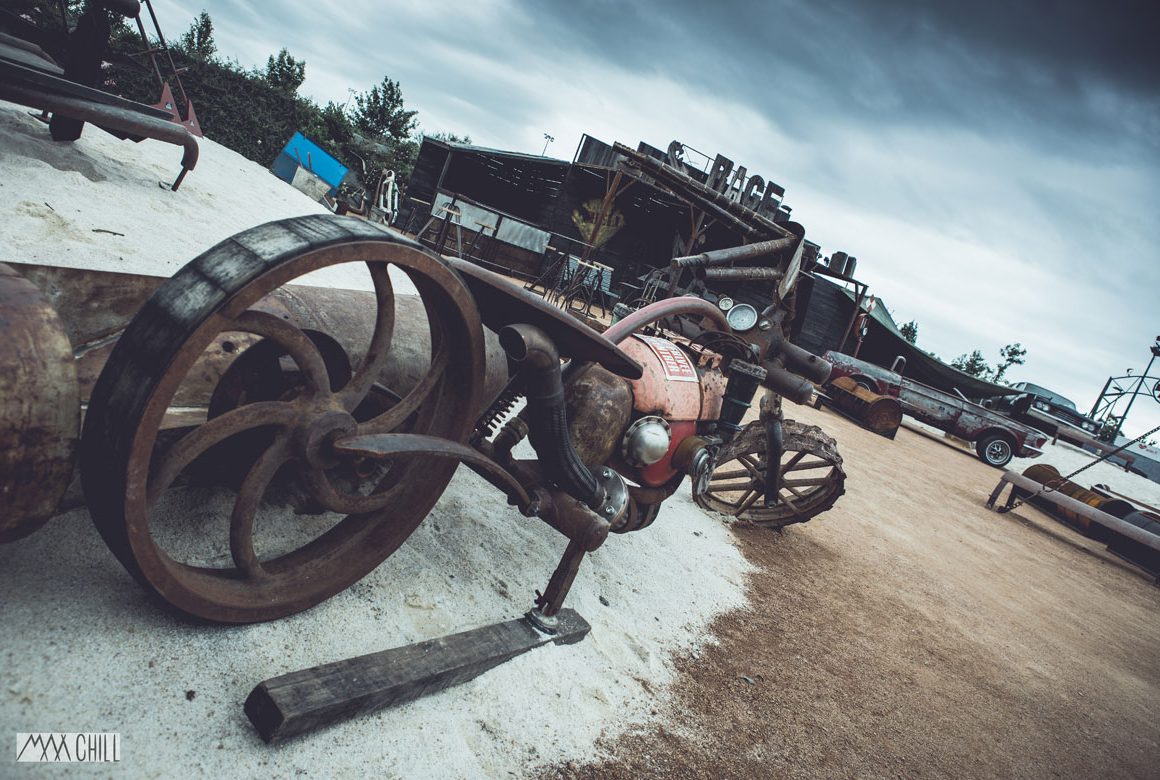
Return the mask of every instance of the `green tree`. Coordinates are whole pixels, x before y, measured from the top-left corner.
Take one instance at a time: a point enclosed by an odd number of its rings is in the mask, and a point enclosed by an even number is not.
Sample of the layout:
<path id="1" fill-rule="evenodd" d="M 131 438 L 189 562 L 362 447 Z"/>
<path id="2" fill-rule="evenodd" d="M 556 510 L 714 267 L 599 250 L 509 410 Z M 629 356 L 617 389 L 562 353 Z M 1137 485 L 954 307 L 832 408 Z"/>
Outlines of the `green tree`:
<path id="1" fill-rule="evenodd" d="M 321 115 L 326 122 L 332 133 L 340 133 L 343 140 L 349 140 L 354 131 L 353 123 L 342 105 L 329 101 L 320 111 Z"/>
<path id="2" fill-rule="evenodd" d="M 60 5 L 54 0 L 5 0 L 5 8 L 14 14 L 27 20 L 38 28 L 54 30 L 63 29 L 67 22 L 74 22 L 77 15 L 82 11 L 86 0 L 68 0 L 65 4 L 66 16 L 62 18 Z"/>
<path id="3" fill-rule="evenodd" d="M 199 120 L 207 136 L 265 167 L 269 165 L 297 129 L 357 174 L 362 174 L 364 159 L 367 178 L 373 181 L 382 169 L 394 170 L 401 181 L 409 179 L 419 145 L 409 134 L 415 123 L 415 113 L 403 107 L 398 84 L 380 85 L 364 95 L 363 129 L 355 125 L 355 113 L 334 102 L 321 106 L 291 90 L 304 72 L 304 63 L 283 50 L 269 59 L 264 68 L 248 69 L 216 53 L 207 59 L 205 43 L 212 43 L 212 21 L 205 15 L 192 27 L 181 47 L 173 46 L 173 56 L 187 94 L 196 105 Z M 157 100 L 157 85 L 150 70 L 133 65 L 129 56 L 141 50 L 140 38 L 126 30 L 124 34 L 115 33 L 111 44 L 118 56 L 111 60 L 118 95 L 150 104 Z M 391 128 L 403 132 L 401 137 L 390 136 Z"/>
<path id="4" fill-rule="evenodd" d="M 263 77 L 272 86 L 289 94 L 295 94 L 304 80 L 306 63 L 293 57 L 286 48 L 282 48 L 277 55 L 271 55 L 268 59 Z"/>
<path id="5" fill-rule="evenodd" d="M 352 115 L 352 122 L 358 130 L 396 142 L 401 142 L 407 139 L 417 126 L 416 111 L 405 109 L 401 89 L 398 82 L 385 77 L 382 82 L 367 92 L 355 96 L 356 107 Z"/>
<path id="6" fill-rule="evenodd" d="M 178 46 L 193 58 L 208 61 L 213 59 L 217 49 L 213 34 L 213 24 L 211 16 L 203 9 L 180 40 Z"/>
<path id="7" fill-rule="evenodd" d="M 912 320 L 900 326 L 900 332 L 904 339 L 913 344 L 917 343 L 918 327 L 916 321 Z"/>
<path id="8" fill-rule="evenodd" d="M 441 131 L 429 135 L 430 137 L 443 142 L 468 145 L 472 144 L 472 139 L 467 135 L 459 135 L 451 132 Z"/>
<path id="9" fill-rule="evenodd" d="M 1007 370 L 1014 365 L 1024 365 L 1027 351 L 1021 344 L 1017 342 L 1003 347 L 1000 351 L 1001 360 L 994 373 L 992 381 L 998 383 L 1002 381 Z"/>
<path id="10" fill-rule="evenodd" d="M 975 349 L 970 355 L 965 354 L 958 356 L 951 362 L 951 366 L 973 377 L 987 379 L 991 374 L 991 369 L 980 350 Z"/>

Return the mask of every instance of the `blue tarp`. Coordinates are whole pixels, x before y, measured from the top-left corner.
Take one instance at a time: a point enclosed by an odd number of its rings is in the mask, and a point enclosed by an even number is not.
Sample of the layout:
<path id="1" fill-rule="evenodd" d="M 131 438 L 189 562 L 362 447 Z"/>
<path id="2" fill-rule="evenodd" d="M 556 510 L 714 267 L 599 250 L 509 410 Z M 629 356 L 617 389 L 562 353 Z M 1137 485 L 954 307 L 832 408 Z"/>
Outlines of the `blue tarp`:
<path id="1" fill-rule="evenodd" d="M 292 184 L 295 171 L 299 167 L 306 168 L 331 186 L 330 195 L 334 195 L 339 185 L 348 172 L 347 168 L 313 142 L 297 131 L 272 164 L 271 171 L 282 180 Z"/>

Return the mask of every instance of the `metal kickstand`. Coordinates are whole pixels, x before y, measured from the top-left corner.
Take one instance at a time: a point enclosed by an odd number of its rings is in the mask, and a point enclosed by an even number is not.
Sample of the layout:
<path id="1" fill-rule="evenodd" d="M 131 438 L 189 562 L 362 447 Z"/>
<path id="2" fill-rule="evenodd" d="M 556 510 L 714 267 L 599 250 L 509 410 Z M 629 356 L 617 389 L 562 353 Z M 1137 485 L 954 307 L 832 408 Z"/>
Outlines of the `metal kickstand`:
<path id="1" fill-rule="evenodd" d="M 537 592 L 536 607 L 527 613 L 526 617 L 538 630 L 551 635 L 558 635 L 560 622 L 557 616 L 578 572 L 580 564 L 587 551 L 586 546 L 580 541 L 574 540 L 569 542 L 560 562 L 554 571 L 544 592 Z M 571 643 L 583 639 L 582 635 L 570 641 L 560 643 Z"/>

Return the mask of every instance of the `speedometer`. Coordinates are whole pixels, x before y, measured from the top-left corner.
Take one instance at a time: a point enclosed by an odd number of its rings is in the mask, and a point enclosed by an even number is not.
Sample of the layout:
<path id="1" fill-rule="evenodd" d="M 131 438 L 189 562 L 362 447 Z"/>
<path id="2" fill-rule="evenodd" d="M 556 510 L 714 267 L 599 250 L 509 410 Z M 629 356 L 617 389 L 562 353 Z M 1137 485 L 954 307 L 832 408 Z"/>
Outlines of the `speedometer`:
<path id="1" fill-rule="evenodd" d="M 743 332 L 752 328 L 757 324 L 758 318 L 758 314 L 755 308 L 751 304 L 740 303 L 733 306 L 726 314 L 726 318 L 731 328 L 737 332 Z"/>

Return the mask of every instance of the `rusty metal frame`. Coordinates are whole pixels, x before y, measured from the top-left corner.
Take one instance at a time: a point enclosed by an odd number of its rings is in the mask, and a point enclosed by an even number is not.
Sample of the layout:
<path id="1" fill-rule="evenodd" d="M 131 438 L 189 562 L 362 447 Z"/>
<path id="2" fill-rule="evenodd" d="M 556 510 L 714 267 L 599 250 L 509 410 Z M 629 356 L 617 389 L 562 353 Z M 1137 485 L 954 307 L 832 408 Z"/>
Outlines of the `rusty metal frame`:
<path id="1" fill-rule="evenodd" d="M 752 210 L 665 164 L 617 142 L 613 149 L 625 158 L 622 164 L 654 178 L 662 185 L 671 190 L 681 198 L 726 223 L 749 241 L 788 237 L 794 234 L 783 226 Z"/>
<path id="2" fill-rule="evenodd" d="M 114 129 L 128 134 L 148 137 L 183 147 L 180 173 L 168 188 L 174 191 L 178 189 L 187 173 L 196 167 L 199 156 L 198 139 L 185 127 L 171 121 L 132 111 L 119 106 L 109 105 L 6 82 L 0 82 L 0 98 L 38 109 L 46 110 Z"/>
<path id="3" fill-rule="evenodd" d="M 1011 508 L 1016 500 L 1015 487 L 1034 492 L 1035 497 L 1056 505 L 1154 550 L 1160 552 L 1160 537 L 1069 496 L 1055 491 L 1047 490 L 1040 492 L 1045 486 L 1041 483 L 1011 471 L 1005 471 L 996 487 L 987 499 L 986 506 L 990 509 L 994 509 L 995 504 L 1004 488 L 1009 485 L 1013 487 L 1004 505 Z"/>

